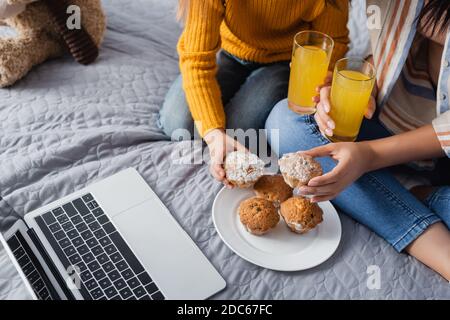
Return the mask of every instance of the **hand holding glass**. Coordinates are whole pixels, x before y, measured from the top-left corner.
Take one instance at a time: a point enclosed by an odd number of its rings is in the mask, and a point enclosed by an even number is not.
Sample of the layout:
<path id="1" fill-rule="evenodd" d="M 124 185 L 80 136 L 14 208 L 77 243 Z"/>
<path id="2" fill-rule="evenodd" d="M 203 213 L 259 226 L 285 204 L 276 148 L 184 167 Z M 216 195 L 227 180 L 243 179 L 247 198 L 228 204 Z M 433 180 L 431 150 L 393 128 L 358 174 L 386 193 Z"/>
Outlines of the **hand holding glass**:
<path id="1" fill-rule="evenodd" d="M 373 65 L 363 59 L 355 58 L 346 58 L 338 61 L 335 67 L 331 92 L 331 110 L 329 114 L 335 123 L 335 127 L 333 136 L 327 138 L 333 142 L 348 142 L 355 141 L 359 133 L 363 118 L 366 111 L 375 82 L 376 76 L 376 71 Z"/>

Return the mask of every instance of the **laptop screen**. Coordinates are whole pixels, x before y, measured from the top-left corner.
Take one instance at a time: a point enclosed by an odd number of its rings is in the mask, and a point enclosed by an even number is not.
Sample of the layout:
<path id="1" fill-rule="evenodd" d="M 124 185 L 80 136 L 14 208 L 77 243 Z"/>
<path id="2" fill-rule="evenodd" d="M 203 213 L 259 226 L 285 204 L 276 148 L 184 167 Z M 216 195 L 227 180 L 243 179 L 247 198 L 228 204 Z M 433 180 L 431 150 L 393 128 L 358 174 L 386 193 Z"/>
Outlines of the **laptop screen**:
<path id="1" fill-rule="evenodd" d="M 29 248 L 26 243 L 25 239 L 27 230 L 26 225 L 22 218 L 15 213 L 6 203 L 3 199 L 0 198 L 0 288 L 0 300 L 28 300 L 36 298 L 32 292 L 32 288 L 29 282 L 26 278 L 24 270 L 31 271 L 29 263 L 32 263 L 30 256 L 26 252 Z M 20 266 L 22 263 L 23 267 Z"/>
<path id="2" fill-rule="evenodd" d="M 29 290 L 29 288 L 26 284 L 24 279 L 19 273 L 18 269 L 3 245 L 3 241 L 0 241 L 0 268 L 2 275 L 0 279 L 0 300 L 29 300 L 34 299 L 34 297 Z"/>

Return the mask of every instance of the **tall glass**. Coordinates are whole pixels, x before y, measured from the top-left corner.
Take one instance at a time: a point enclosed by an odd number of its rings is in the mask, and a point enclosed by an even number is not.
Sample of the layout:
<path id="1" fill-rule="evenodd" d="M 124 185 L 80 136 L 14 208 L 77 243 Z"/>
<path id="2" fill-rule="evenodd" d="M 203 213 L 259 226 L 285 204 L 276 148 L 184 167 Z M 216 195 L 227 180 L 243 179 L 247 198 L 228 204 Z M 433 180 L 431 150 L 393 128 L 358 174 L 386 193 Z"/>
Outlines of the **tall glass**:
<path id="1" fill-rule="evenodd" d="M 359 133 L 360 129 L 376 79 L 376 71 L 373 65 L 363 59 L 357 58 L 346 58 L 338 61 L 335 67 L 331 92 L 331 108 L 330 115 L 335 123 L 334 135 L 328 138 L 333 142 L 344 142 L 355 141 Z"/>
<path id="2" fill-rule="evenodd" d="M 313 98 L 317 95 L 316 88 L 323 83 L 326 77 L 334 45 L 333 39 L 322 33 L 314 31 L 303 31 L 294 36 L 294 45 L 291 66 L 288 97 L 288 103 L 291 110 L 301 114 L 313 114 L 316 110 Z"/>

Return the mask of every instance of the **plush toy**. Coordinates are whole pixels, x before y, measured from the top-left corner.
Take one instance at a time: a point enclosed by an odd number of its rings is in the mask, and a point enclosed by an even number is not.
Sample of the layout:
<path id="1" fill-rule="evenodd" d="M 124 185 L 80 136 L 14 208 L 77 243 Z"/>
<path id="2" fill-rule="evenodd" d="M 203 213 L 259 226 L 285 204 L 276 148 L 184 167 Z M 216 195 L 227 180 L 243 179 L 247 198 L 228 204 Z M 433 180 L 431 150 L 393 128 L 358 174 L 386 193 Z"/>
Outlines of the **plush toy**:
<path id="1" fill-rule="evenodd" d="M 35 66 L 51 58 L 59 57 L 68 50 L 79 63 L 89 64 L 97 58 L 99 47 L 103 39 L 106 27 L 106 20 L 100 0 L 0 0 L 0 23 L 12 28 L 16 31 L 17 36 L 0 38 L 0 87 L 10 86 L 23 77 Z M 81 24 L 77 26 L 74 22 L 78 13 Z M 68 19 L 72 19 L 72 25 Z"/>

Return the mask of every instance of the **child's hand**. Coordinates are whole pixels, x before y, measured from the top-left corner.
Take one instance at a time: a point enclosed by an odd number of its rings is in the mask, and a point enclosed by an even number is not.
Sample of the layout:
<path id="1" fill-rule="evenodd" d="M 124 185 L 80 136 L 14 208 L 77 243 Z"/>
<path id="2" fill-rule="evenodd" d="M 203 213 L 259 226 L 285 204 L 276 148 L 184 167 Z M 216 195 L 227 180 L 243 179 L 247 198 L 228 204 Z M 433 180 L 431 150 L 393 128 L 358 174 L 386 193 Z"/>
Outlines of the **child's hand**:
<path id="1" fill-rule="evenodd" d="M 314 116 L 317 124 L 321 132 L 325 135 L 331 137 L 333 136 L 333 131 L 335 128 L 335 124 L 333 120 L 329 115 L 329 113 L 331 110 L 330 96 L 331 92 L 331 86 L 325 86 L 318 88 L 320 95 L 315 98 L 317 105 L 317 110 Z M 375 113 L 376 107 L 376 101 L 373 94 L 370 98 L 368 106 L 365 115 L 366 119 L 371 119 Z"/>
<path id="2" fill-rule="evenodd" d="M 299 188 L 300 194 L 313 196 L 311 202 L 319 202 L 331 200 L 335 198 L 346 188 L 368 171 L 370 162 L 373 156 L 372 150 L 368 144 L 364 143 L 351 143 L 342 143 L 330 144 L 315 148 L 305 152 L 304 153 L 314 157 L 330 157 L 338 162 L 335 168 L 331 171 L 319 177 L 313 178 L 307 186 Z"/>
<path id="3" fill-rule="evenodd" d="M 210 167 L 210 172 L 213 177 L 217 180 L 223 183 L 227 188 L 232 188 L 232 185 L 227 181 L 225 171 L 223 167 L 225 157 L 229 153 L 235 151 L 247 151 L 247 149 L 234 139 L 226 134 L 224 130 L 220 129 L 214 129 L 209 132 L 205 135 L 204 139 L 208 146 L 211 160 Z"/>

